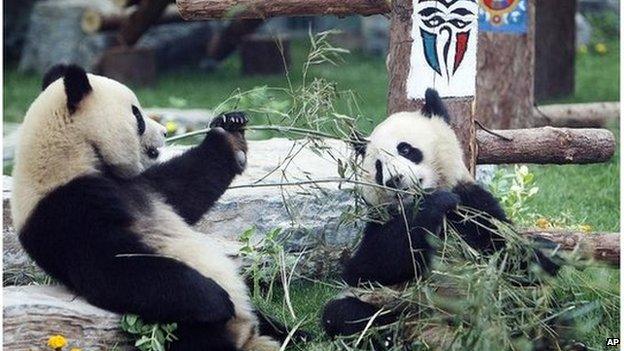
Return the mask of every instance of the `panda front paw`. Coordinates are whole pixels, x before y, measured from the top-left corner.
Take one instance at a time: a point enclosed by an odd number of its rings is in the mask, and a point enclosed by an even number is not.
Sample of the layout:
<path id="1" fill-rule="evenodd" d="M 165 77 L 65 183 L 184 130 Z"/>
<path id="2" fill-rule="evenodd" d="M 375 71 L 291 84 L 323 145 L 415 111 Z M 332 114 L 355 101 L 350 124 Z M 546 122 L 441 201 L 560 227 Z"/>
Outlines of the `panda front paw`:
<path id="1" fill-rule="evenodd" d="M 245 113 L 240 111 L 234 111 L 232 112 L 224 113 L 219 115 L 212 120 L 210 124 L 210 128 L 222 128 L 226 131 L 231 132 L 238 132 L 243 133 L 245 127 L 249 120 Z"/>
<path id="2" fill-rule="evenodd" d="M 447 213 L 456 209 L 460 203 L 461 199 L 458 195 L 448 190 L 440 189 L 436 189 L 431 193 L 424 196 L 422 205 L 421 206 L 421 211 L 430 216 L 441 217 L 447 214 Z"/>
<path id="3" fill-rule="evenodd" d="M 214 118 L 210 125 L 211 130 L 206 137 L 206 142 L 214 147 L 207 146 L 208 148 L 217 150 L 222 146 L 218 146 L 214 143 L 221 145 L 225 144 L 226 148 L 230 149 L 234 156 L 233 165 L 236 173 L 240 174 L 245 170 L 247 162 L 247 145 L 244 134 L 244 128 L 249 120 L 243 112 L 228 112 L 220 115 Z M 221 135 L 215 139 L 209 135 Z"/>

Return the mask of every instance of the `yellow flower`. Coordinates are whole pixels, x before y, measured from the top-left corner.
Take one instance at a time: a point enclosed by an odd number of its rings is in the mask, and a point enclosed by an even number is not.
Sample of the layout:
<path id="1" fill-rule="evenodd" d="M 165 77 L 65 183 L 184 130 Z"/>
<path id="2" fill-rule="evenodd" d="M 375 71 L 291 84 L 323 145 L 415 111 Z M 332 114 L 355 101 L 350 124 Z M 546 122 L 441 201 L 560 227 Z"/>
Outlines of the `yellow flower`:
<path id="1" fill-rule="evenodd" d="M 578 48 L 578 52 L 582 54 L 586 54 L 588 52 L 588 48 L 587 45 L 581 44 Z"/>
<path id="2" fill-rule="evenodd" d="M 78 348 L 73 348 L 69 351 L 82 351 L 82 349 Z"/>
<path id="3" fill-rule="evenodd" d="M 550 227 L 551 225 L 550 221 L 548 219 L 544 218 L 539 218 L 536 222 L 536 224 L 539 228 L 544 229 L 546 229 Z"/>
<path id="4" fill-rule="evenodd" d="M 581 226 L 580 224 L 580 230 L 584 233 L 590 233 L 592 230 L 593 229 L 591 225 L 586 224 L 582 224 Z"/>
<path id="5" fill-rule="evenodd" d="M 168 121 L 165 125 L 166 129 L 168 134 L 173 134 L 177 131 L 178 127 L 178 126 L 175 122 L 171 121 Z"/>
<path id="6" fill-rule="evenodd" d="M 602 43 L 597 43 L 594 48 L 597 53 L 601 55 L 603 55 L 607 53 L 608 52 L 608 48 L 607 48 L 606 44 Z"/>
<path id="7" fill-rule="evenodd" d="M 67 344 L 67 340 L 61 335 L 53 335 L 55 336 L 51 336 L 48 340 L 47 345 L 53 349 L 60 349 L 66 346 Z"/>

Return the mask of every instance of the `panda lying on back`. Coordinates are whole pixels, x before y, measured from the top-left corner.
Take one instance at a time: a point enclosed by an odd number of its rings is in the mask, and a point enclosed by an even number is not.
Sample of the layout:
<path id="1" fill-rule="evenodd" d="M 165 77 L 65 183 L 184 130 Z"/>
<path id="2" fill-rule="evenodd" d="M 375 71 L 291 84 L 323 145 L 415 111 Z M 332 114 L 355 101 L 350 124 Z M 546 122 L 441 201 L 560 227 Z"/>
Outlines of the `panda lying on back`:
<path id="1" fill-rule="evenodd" d="M 370 221 L 366 224 L 362 238 L 354 255 L 346 262 L 342 275 L 345 282 L 352 287 L 369 283 L 391 287 L 426 275 L 435 251 L 426 238 L 429 234 L 440 235 L 445 216 L 467 244 L 485 254 L 490 254 L 504 248 L 506 244 L 504 238 L 497 234 L 495 223 L 481 216 L 478 222 L 464 221 L 454 210 L 460 205 L 482 212 L 501 222 L 508 222 L 506 215 L 495 198 L 475 182 L 463 163 L 463 154 L 456 136 L 449 124 L 449 116 L 437 92 L 431 89 L 426 92 L 425 104 L 421 112 L 404 112 L 393 114 L 374 129 L 367 144 L 357 146 L 355 150 L 364 156 L 362 168 L 364 180 L 387 188 L 364 186 L 359 190 L 369 206 L 386 206 L 391 217 L 385 222 Z M 348 291 L 343 297 L 329 302 L 325 307 L 322 318 L 323 327 L 330 336 L 355 334 L 362 331 L 381 307 Z M 554 275 L 559 267 L 538 250 L 534 250 L 535 259 L 547 273 Z M 425 189 L 423 196 L 417 204 L 411 196 L 399 198 L 396 191 L 386 188 L 402 190 L 418 188 Z M 398 315 L 383 314 L 376 317 L 375 324 L 381 325 L 393 322 Z M 405 206 L 405 211 L 398 211 L 399 203 Z"/>
<path id="2" fill-rule="evenodd" d="M 162 141 L 164 131 L 146 120 L 138 100 L 130 89 L 111 79 L 86 73 L 81 67 L 71 65 L 54 67 L 44 78 L 44 90 L 32 104 L 25 117 L 16 154 L 12 203 L 12 215 L 23 247 L 46 272 L 94 305 L 114 312 L 137 314 L 147 320 L 163 322 L 178 322 L 177 341 L 172 344 L 172 350 L 277 350 L 280 346 L 272 337 L 260 335 L 260 329 L 279 338 L 284 331 L 254 312 L 244 280 L 239 274 L 235 262 L 222 251 L 219 245 L 189 227 L 207 211 L 245 167 L 247 149 L 243 131 L 246 119 L 242 114 L 234 113 L 217 118 L 201 144 L 166 162 L 144 169 L 159 154 L 155 149 Z"/>

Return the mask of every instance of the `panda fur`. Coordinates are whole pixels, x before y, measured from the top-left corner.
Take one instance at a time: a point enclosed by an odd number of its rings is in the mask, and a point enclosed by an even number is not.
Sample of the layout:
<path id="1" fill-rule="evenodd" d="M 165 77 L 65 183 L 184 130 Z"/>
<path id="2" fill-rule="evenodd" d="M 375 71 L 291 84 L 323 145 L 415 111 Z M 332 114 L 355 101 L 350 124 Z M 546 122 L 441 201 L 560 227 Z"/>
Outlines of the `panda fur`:
<path id="1" fill-rule="evenodd" d="M 251 304 L 247 288 L 235 262 L 223 252 L 218 243 L 190 228 L 224 192 L 234 178 L 244 170 L 247 150 L 243 129 L 246 119 L 241 113 L 226 114 L 215 120 L 201 144 L 170 160 L 147 167 L 153 161 L 152 157 L 145 158 L 145 149 L 160 143 L 157 135 L 150 139 L 142 135 L 150 130 L 157 134 L 163 131 L 145 118 L 137 98 L 129 88 L 111 79 L 87 73 L 76 65 L 59 65 L 50 70 L 44 78 L 43 90 L 27 111 L 18 142 L 13 177 L 12 216 L 23 248 L 46 272 L 94 305 L 118 313 L 134 313 L 149 321 L 178 322 L 177 341 L 172 344 L 171 350 L 278 350 L 280 344 L 274 339 L 285 336 L 283 328 L 255 312 Z M 261 335 L 259 330 L 271 335 Z"/>
<path id="2" fill-rule="evenodd" d="M 389 219 L 367 221 L 362 238 L 354 254 L 344 264 L 342 279 L 351 287 L 378 285 L 395 288 L 427 274 L 435 251 L 426 238 L 429 234 L 441 235 L 444 217 L 449 220 L 466 243 L 485 254 L 490 254 L 505 247 L 505 241 L 496 231 L 496 224 L 482 216 L 479 225 L 462 219 L 454 210 L 460 205 L 486 213 L 497 221 L 509 222 L 503 210 L 493 195 L 476 183 L 464 164 L 462 150 L 459 142 L 449 123 L 449 116 L 443 103 L 436 91 L 429 89 L 426 93 L 425 104 L 421 111 L 396 113 L 390 116 L 375 128 L 367 142 L 358 143 L 355 148 L 362 156 L 363 182 L 374 183 L 379 187 L 363 186 L 358 190 L 366 203 L 372 208 L 381 207 L 388 210 Z M 361 332 L 370 320 L 380 309 L 380 303 L 369 296 L 358 295 L 357 289 L 349 289 L 341 296 L 327 303 L 322 314 L 322 324 L 327 334 L 333 337 L 339 335 L 349 335 Z M 554 275 L 560 267 L 539 251 L 535 249 L 535 255 L 538 262 L 547 273 Z M 428 189 L 417 203 L 410 196 L 398 197 L 395 189 L 403 190 L 416 188 Z M 398 316 L 390 312 L 375 317 L 375 325 L 383 325 L 395 321 Z M 400 205 L 404 207 L 404 211 L 399 211 Z"/>

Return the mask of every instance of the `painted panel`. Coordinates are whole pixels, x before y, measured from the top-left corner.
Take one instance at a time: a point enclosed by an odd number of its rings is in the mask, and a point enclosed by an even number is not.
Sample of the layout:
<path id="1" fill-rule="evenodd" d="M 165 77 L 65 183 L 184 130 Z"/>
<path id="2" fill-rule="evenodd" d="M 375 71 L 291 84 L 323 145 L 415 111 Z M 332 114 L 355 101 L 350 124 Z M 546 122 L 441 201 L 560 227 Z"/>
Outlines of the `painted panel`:
<path id="1" fill-rule="evenodd" d="M 412 18 L 412 29 L 411 36 L 413 40 L 411 49 L 410 70 L 407 81 L 407 94 L 409 99 L 422 99 L 427 88 L 436 88 L 442 97 L 457 97 L 474 96 L 475 92 L 478 16 L 479 7 L 476 0 L 414 0 Z"/>
<path id="2" fill-rule="evenodd" d="M 512 34 L 523 34 L 527 32 L 527 0 L 479 0 L 480 5 L 479 16 L 479 30 L 486 32 L 494 32 Z"/>

